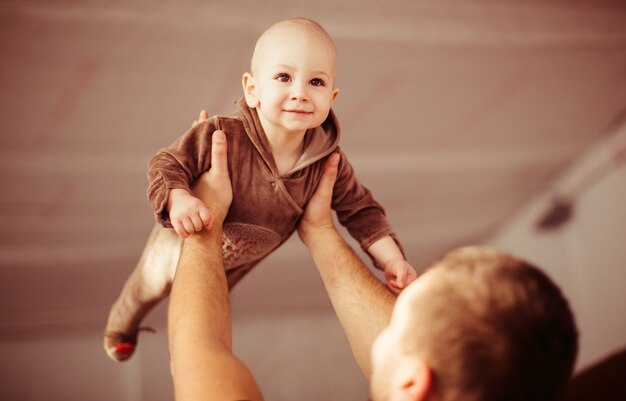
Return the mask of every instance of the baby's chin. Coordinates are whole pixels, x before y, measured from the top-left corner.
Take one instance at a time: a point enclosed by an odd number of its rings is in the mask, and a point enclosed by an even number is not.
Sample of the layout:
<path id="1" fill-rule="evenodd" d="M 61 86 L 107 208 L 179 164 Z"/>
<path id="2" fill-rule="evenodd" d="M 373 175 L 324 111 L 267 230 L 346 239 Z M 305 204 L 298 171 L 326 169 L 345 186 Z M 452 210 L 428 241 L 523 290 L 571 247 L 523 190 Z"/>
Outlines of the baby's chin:
<path id="1" fill-rule="evenodd" d="M 322 124 L 323 120 L 321 121 L 313 120 L 315 121 L 300 121 L 288 122 L 282 125 L 284 130 L 295 132 L 303 132 L 309 129 L 317 128 Z"/>

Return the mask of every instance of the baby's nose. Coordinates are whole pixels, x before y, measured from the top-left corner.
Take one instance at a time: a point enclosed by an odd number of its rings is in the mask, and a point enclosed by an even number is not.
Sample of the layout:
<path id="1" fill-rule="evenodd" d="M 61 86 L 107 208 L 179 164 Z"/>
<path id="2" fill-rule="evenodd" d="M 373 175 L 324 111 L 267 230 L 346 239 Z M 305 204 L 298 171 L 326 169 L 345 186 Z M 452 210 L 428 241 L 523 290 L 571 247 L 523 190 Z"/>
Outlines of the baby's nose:
<path id="1" fill-rule="evenodd" d="M 295 83 L 292 87 L 291 94 L 291 99 L 294 100 L 308 100 L 308 92 L 307 94 L 306 86 L 302 84 Z"/>

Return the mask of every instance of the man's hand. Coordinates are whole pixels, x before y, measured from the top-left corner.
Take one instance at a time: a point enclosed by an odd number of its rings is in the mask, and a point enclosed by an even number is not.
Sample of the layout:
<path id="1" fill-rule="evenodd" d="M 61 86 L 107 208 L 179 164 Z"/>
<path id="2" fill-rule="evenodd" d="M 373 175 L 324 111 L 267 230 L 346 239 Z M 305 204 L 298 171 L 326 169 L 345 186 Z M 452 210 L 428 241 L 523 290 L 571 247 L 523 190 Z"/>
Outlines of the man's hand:
<path id="1" fill-rule="evenodd" d="M 193 195 L 182 189 L 174 189 L 170 191 L 168 204 L 170 219 L 174 229 L 180 237 L 186 238 L 195 232 L 201 232 L 204 228 L 210 229 L 215 221 L 221 225 L 227 213 L 232 200 L 232 188 L 229 176 L 227 157 L 227 145 L 224 131 L 218 130 L 212 134 L 211 169 L 198 177 L 192 188 Z"/>
<path id="2" fill-rule="evenodd" d="M 337 175 L 340 156 L 336 153 L 328 158 L 324 167 L 324 171 L 315 193 L 308 203 L 298 228 L 298 234 L 307 247 L 317 268 L 328 295 L 353 352 L 356 360 L 366 377 L 370 378 L 371 368 L 370 355 L 373 342 L 383 328 L 387 326 L 395 298 L 362 262 L 335 229 L 331 214 L 331 203 L 334 184 Z"/>
<path id="3" fill-rule="evenodd" d="M 168 201 L 168 211 L 173 228 L 180 237 L 184 238 L 188 237 L 192 233 L 200 231 L 204 228 L 210 228 L 213 221 L 213 214 L 201 200 L 193 196 L 183 189 L 172 189 L 169 194 Z"/>
<path id="4" fill-rule="evenodd" d="M 338 165 L 340 157 L 338 153 L 334 153 L 326 161 L 322 177 L 314 194 L 307 205 L 303 216 L 298 227 L 298 233 L 302 241 L 306 244 L 311 234 L 319 230 L 330 229 L 334 230 L 334 226 L 331 213 L 331 204 L 333 188 L 336 178 L 338 170 Z"/>
<path id="5" fill-rule="evenodd" d="M 225 134 L 222 130 L 217 130 L 212 134 L 211 166 L 210 170 L 198 177 L 192 189 L 193 194 L 206 205 L 213 215 L 214 223 L 222 224 L 228 212 L 233 197 L 231 181 L 229 175 L 227 155 L 227 143 Z"/>
<path id="6" fill-rule="evenodd" d="M 192 128 L 199 124 L 200 123 L 206 120 L 208 120 L 208 112 L 204 110 L 201 110 L 199 114 L 198 120 L 193 121 L 191 126 Z"/>

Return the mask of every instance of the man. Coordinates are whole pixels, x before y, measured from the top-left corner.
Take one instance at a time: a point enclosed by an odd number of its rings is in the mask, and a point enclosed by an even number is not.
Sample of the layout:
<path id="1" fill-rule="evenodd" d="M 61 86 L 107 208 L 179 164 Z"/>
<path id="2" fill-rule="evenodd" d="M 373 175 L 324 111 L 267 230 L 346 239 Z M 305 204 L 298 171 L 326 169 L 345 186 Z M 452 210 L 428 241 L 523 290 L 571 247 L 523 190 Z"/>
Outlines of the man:
<path id="1" fill-rule="evenodd" d="M 556 286 L 540 271 L 524 262 L 494 250 L 472 247 L 454 251 L 436 262 L 396 300 L 360 261 L 335 230 L 331 217 L 330 204 L 338 160 L 336 154 L 328 159 L 323 177 L 305 212 L 298 229 L 299 235 L 310 251 L 359 366 L 370 379 L 373 400 L 555 400 L 571 375 L 577 349 L 577 334 L 573 317 L 565 300 Z M 232 198 L 226 155 L 225 135 L 218 131 L 213 136 L 211 171 L 196 185 L 195 194 L 206 203 L 215 215 L 214 227 L 186 238 L 172 290 L 169 313 L 169 330 L 173 380 L 177 400 L 263 400 L 261 393 L 249 369 L 232 354 L 230 313 L 227 286 L 221 255 L 221 224 Z"/>

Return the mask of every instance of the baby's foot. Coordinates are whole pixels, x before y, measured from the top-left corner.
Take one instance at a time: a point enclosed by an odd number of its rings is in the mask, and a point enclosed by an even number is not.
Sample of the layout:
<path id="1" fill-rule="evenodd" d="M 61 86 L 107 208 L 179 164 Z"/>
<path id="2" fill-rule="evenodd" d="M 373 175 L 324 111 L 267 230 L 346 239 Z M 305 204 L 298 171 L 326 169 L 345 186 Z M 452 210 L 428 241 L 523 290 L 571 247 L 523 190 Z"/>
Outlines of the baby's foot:
<path id="1" fill-rule="evenodd" d="M 105 332 L 104 339 L 104 347 L 107 354 L 111 359 L 122 362 L 128 359 L 133 354 L 137 341 L 137 337 L 136 333 L 133 335 L 129 335 L 117 332 Z"/>
<path id="2" fill-rule="evenodd" d="M 138 330 L 131 334 L 127 334 L 119 332 L 105 332 L 104 337 L 104 347 L 107 354 L 113 360 L 120 362 L 125 361 L 131 357 L 135 350 L 137 343 L 138 331 L 146 331 L 155 332 L 155 330 L 149 327 L 140 327 Z"/>

